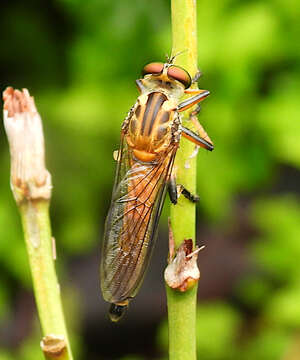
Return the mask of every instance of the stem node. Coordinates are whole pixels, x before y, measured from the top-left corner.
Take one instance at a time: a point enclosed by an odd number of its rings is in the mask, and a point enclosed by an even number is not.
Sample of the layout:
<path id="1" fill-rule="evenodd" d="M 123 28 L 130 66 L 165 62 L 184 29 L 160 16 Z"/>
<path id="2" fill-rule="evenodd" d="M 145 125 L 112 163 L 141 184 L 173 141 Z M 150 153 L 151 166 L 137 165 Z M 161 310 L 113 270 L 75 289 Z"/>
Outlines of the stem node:
<path id="1" fill-rule="evenodd" d="M 64 338 L 65 337 L 61 335 L 57 335 L 49 334 L 51 335 L 46 335 L 42 340 L 40 344 L 46 359 L 49 360 L 55 359 L 56 360 L 65 360 L 68 358 L 67 355 L 67 344 Z"/>
<path id="2" fill-rule="evenodd" d="M 201 248 L 196 247 L 193 251 L 193 244 L 192 239 L 185 239 L 179 247 L 176 253 L 173 257 L 169 259 L 169 263 L 166 269 L 164 274 L 165 280 L 167 284 L 170 288 L 184 292 L 192 288 L 198 281 L 200 277 L 200 272 L 197 263 L 198 254 Z M 170 249 L 170 254 L 175 253 L 174 249 Z M 170 240 L 170 246 L 172 243 Z"/>

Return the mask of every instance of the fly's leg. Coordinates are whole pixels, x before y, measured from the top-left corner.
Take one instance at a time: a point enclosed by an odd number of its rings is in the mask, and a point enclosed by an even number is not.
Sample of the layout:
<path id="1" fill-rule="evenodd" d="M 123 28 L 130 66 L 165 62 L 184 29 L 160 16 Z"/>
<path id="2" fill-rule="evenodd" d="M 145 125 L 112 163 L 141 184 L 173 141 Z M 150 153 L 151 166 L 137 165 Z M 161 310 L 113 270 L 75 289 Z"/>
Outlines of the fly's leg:
<path id="1" fill-rule="evenodd" d="M 192 111 L 191 116 L 194 115 L 192 116 L 196 116 L 200 113 L 201 109 L 201 105 L 199 104 L 197 104 L 196 108 Z"/>
<path id="2" fill-rule="evenodd" d="M 197 109 L 190 114 L 190 120 L 195 127 L 197 131 L 197 133 L 196 133 L 189 129 L 185 127 L 182 127 L 182 134 L 183 136 L 197 145 L 211 151 L 215 148 L 214 147 L 213 143 L 201 124 L 198 120 L 197 115 L 198 114 L 200 110 L 200 106 L 197 106 Z"/>
<path id="3" fill-rule="evenodd" d="M 175 205 L 177 204 L 178 196 L 176 182 L 175 176 L 172 174 L 169 181 L 168 186 L 168 191 L 170 199 L 171 202 Z"/>
<path id="4" fill-rule="evenodd" d="M 168 186 L 168 190 L 170 199 L 173 204 L 176 205 L 179 197 L 180 195 L 181 194 L 189 200 L 194 203 L 198 202 L 199 200 L 199 196 L 193 194 L 189 191 L 182 185 L 181 184 L 179 185 L 176 184 L 176 179 L 174 175 L 173 174 L 170 178 Z"/>
<path id="5" fill-rule="evenodd" d="M 201 109 L 199 104 L 196 109 L 190 114 L 190 119 L 192 123 L 193 123 L 197 130 L 198 134 L 189 129 L 182 127 L 182 135 L 197 145 L 211 151 L 214 149 L 213 143 L 204 129 L 197 119 L 197 115 Z M 191 94 L 195 94 L 195 95 L 185 100 L 178 105 L 177 110 L 179 112 L 186 110 L 191 107 L 197 104 L 203 100 L 209 95 L 209 91 L 205 90 L 191 89 L 187 89 L 184 93 Z"/>
<path id="6" fill-rule="evenodd" d="M 211 151 L 215 148 L 212 142 L 202 126 L 197 119 L 197 115 L 200 110 L 200 105 L 198 105 L 196 110 L 193 111 L 190 115 L 190 119 L 196 128 L 198 133 L 198 134 L 187 128 L 182 126 L 181 128 L 183 136 L 197 145 Z M 191 89 L 187 89 L 184 93 L 195 95 L 181 102 L 177 108 L 178 112 L 184 111 L 199 103 L 207 97 L 211 93 L 207 90 Z M 171 177 L 169 184 L 169 192 L 172 203 L 175 204 L 177 203 L 178 196 L 175 203 L 175 194 L 178 192 L 194 203 L 199 201 L 199 196 L 192 194 L 182 185 L 176 186 L 175 176 Z M 198 72 L 193 80 L 193 82 L 197 81 L 201 74 L 202 73 Z"/>
<path id="7" fill-rule="evenodd" d="M 180 103 L 177 107 L 177 111 L 180 112 L 184 111 L 193 106 L 204 100 L 210 93 L 208 90 L 188 89 L 186 91 L 185 89 L 185 94 L 191 94 L 195 95 L 187 99 Z"/>
<path id="8" fill-rule="evenodd" d="M 198 146 L 202 147 L 210 151 L 214 150 L 214 146 L 211 141 L 209 141 L 204 137 L 206 137 L 210 140 L 203 128 L 202 129 L 203 131 L 206 135 L 203 137 L 199 136 L 198 134 L 187 128 L 182 126 L 182 136 L 194 143 Z M 198 124 L 201 126 L 199 122 Z"/>
<path id="9" fill-rule="evenodd" d="M 186 198 L 193 203 L 195 203 L 199 202 L 199 196 L 195 194 L 193 194 L 182 185 L 178 185 L 179 193 L 183 195 Z"/>
<path id="10" fill-rule="evenodd" d="M 198 70 L 194 77 L 192 79 L 192 84 L 197 83 L 201 76 L 202 76 L 202 72 Z"/>
<path id="11" fill-rule="evenodd" d="M 136 79 L 136 84 L 138 89 L 141 94 L 143 90 L 147 90 L 146 89 L 142 81 L 140 80 L 142 79 L 138 79 L 137 81 Z"/>
<path id="12" fill-rule="evenodd" d="M 199 121 L 197 116 L 199 113 L 201 109 L 201 107 L 199 103 L 196 108 L 190 115 L 190 120 L 195 127 L 200 137 L 205 140 L 213 146 L 213 142 L 212 141 L 203 127 Z"/>

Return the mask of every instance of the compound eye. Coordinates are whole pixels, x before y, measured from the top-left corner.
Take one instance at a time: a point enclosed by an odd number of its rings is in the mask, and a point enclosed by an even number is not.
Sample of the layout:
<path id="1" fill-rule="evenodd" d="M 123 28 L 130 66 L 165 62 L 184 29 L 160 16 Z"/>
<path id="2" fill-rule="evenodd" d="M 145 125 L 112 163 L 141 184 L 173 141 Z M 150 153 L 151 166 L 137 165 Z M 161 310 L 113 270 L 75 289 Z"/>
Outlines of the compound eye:
<path id="1" fill-rule="evenodd" d="M 178 81 L 182 83 L 185 87 L 186 89 L 190 87 L 191 83 L 191 78 L 188 72 L 185 70 L 177 66 L 173 65 L 169 67 L 167 73 L 168 77 Z"/>
<path id="2" fill-rule="evenodd" d="M 162 73 L 164 66 L 164 64 L 159 62 L 154 62 L 149 64 L 148 64 L 143 68 L 142 72 L 142 76 L 144 76 L 148 74 L 151 74 L 158 75 Z"/>

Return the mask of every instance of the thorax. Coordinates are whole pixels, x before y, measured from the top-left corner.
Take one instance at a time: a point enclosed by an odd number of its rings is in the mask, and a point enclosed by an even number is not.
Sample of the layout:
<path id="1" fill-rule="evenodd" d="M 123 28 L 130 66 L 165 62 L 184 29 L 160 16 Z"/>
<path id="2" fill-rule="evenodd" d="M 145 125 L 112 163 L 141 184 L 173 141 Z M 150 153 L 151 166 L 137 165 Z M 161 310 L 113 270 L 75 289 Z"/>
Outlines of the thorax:
<path id="1" fill-rule="evenodd" d="M 152 91 L 153 92 L 144 93 L 139 96 L 129 119 L 128 129 L 126 137 L 126 140 L 128 144 L 133 150 L 134 155 L 140 160 L 147 162 L 155 159 L 159 153 L 165 151 L 172 141 L 174 131 L 178 130 L 179 122 L 174 120 L 179 119 L 179 115 L 176 111 L 177 104 L 176 99 L 169 97 L 166 92 Z"/>

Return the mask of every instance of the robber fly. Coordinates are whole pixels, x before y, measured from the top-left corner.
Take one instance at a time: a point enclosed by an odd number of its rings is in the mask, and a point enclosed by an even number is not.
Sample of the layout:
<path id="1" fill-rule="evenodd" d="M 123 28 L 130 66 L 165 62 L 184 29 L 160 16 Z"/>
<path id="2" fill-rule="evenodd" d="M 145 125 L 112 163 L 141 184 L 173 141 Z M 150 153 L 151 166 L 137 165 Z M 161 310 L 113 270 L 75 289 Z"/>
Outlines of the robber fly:
<path id="1" fill-rule="evenodd" d="M 110 303 L 110 316 L 113 321 L 119 320 L 131 299 L 135 296 L 142 282 L 154 245 L 156 232 L 167 188 L 169 192 L 172 203 L 176 204 L 178 195 L 175 177 L 172 173 L 174 161 L 179 144 L 181 135 L 207 150 L 213 150 L 213 144 L 199 122 L 196 123 L 198 134 L 182 126 L 180 113 L 198 103 L 209 95 L 209 91 L 189 88 L 193 81 L 187 71 L 173 64 L 174 56 L 165 63 L 154 62 L 144 66 L 142 74 L 144 78 L 136 80 L 136 84 L 140 93 L 135 104 L 130 110 L 122 125 L 120 146 L 117 157 L 117 163 L 116 177 L 112 195 L 112 199 L 105 226 L 101 266 L 101 286 L 104 299 Z M 181 186 L 181 193 L 192 201 L 197 199 Z M 181 102 L 179 101 L 185 93 L 194 95 Z"/>

